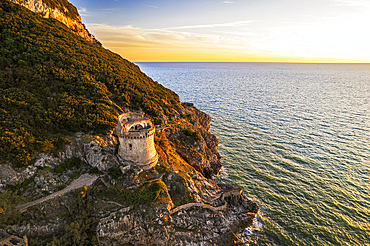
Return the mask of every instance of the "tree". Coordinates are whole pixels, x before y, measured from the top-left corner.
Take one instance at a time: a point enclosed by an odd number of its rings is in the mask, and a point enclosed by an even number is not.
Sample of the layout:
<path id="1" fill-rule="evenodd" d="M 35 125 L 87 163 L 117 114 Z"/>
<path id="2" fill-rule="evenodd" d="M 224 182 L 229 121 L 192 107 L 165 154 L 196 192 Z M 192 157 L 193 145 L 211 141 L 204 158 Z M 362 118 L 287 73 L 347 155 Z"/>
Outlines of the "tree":
<path id="1" fill-rule="evenodd" d="M 20 196 L 17 192 L 15 192 L 8 190 L 4 190 L 0 195 L 0 225 L 11 225 L 19 223 L 20 219 L 21 219 L 21 215 L 17 209 L 16 208 L 17 205 L 27 202 L 24 196 Z"/>

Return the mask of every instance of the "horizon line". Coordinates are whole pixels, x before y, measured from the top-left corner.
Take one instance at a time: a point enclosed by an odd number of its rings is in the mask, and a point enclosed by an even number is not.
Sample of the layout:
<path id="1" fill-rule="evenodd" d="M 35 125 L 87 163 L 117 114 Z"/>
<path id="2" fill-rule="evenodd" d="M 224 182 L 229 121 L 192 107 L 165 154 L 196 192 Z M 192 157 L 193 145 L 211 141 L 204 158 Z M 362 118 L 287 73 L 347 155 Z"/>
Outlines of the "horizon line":
<path id="1" fill-rule="evenodd" d="M 130 61 L 129 59 L 130 62 L 135 63 L 276 63 L 295 64 L 343 64 L 366 65 L 370 65 L 370 62 L 288 62 L 280 61 L 282 62 L 274 61 L 243 61 L 194 61 Z"/>

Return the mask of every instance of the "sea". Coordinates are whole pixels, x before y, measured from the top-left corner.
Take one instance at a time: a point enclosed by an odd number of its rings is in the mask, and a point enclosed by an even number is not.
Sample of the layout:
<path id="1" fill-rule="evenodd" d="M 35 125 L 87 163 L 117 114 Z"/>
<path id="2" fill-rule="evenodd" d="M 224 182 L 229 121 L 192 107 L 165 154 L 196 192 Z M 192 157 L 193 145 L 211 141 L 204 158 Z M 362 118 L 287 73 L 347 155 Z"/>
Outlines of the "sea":
<path id="1" fill-rule="evenodd" d="M 192 102 L 197 108 L 212 116 L 211 132 L 216 135 L 220 142 L 218 149 L 222 157 L 223 168 L 217 181 L 233 184 L 244 189 L 244 194 L 260 205 L 261 211 L 253 226 L 244 231 L 244 239 L 247 245 L 370 245 L 370 64 L 300 64 L 278 63 L 135 63 L 151 78 L 177 93 L 183 102 Z"/>

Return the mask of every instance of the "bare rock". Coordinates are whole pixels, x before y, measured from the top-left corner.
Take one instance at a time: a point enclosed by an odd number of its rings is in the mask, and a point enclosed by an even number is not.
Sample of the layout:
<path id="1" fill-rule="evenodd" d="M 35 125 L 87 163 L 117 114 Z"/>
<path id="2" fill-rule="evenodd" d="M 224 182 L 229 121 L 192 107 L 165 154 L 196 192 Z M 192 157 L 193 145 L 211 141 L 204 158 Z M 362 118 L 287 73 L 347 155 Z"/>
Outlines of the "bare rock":
<path id="1" fill-rule="evenodd" d="M 67 9 L 65 8 L 62 10 L 55 8 L 54 9 L 49 6 L 41 0 L 10 0 L 13 2 L 21 5 L 27 8 L 33 12 L 41 14 L 43 17 L 56 19 L 65 25 L 78 35 L 91 42 L 97 42 L 93 36 L 89 32 L 81 21 L 81 16 L 76 12 L 75 20 L 66 15 Z"/>
<path id="2" fill-rule="evenodd" d="M 93 167 L 97 167 L 99 171 L 107 170 L 109 168 L 115 165 L 115 164 L 119 164 L 117 160 L 114 156 L 114 141 L 110 139 L 108 140 L 101 138 L 103 137 L 97 136 L 91 136 L 90 138 L 90 142 L 87 142 L 89 143 L 83 145 L 84 155 L 85 153 L 85 159 L 88 164 Z"/>
<path id="3" fill-rule="evenodd" d="M 19 178 L 18 176 L 19 176 L 11 166 L 4 164 L 5 165 L 0 165 L 0 183 L 4 184 L 8 184 L 13 185 L 17 183 Z"/>
<path id="4" fill-rule="evenodd" d="M 24 181 L 24 179 L 28 179 L 34 175 L 37 169 L 35 166 L 30 166 L 23 168 L 19 170 L 14 170 L 13 167 L 7 164 L 3 164 L 1 165 L 0 166 L 0 190 L 6 185 L 14 185 L 18 183 L 20 183 Z"/>

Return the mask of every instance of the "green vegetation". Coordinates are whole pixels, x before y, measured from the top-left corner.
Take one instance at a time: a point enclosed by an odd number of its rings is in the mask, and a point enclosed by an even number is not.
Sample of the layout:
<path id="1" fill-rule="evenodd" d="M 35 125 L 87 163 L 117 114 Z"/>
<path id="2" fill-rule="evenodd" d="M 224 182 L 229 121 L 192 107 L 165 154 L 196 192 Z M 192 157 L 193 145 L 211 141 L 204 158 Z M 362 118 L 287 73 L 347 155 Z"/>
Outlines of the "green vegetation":
<path id="1" fill-rule="evenodd" d="M 109 174 L 112 178 L 113 179 L 117 180 L 118 178 L 122 176 L 122 173 L 119 167 L 112 167 L 108 169 L 108 176 Z"/>
<path id="2" fill-rule="evenodd" d="M 157 150 L 159 157 L 159 161 L 158 159 L 159 166 L 155 167 L 158 172 L 162 173 L 162 171 L 169 173 L 170 172 L 180 170 L 191 173 L 192 173 L 196 170 L 180 157 L 176 150 L 176 147 L 173 147 L 173 142 L 177 141 L 179 146 L 189 149 L 189 145 L 194 143 L 189 141 L 181 129 L 179 133 L 178 139 L 176 138 L 170 141 L 167 137 L 164 131 L 160 133 L 155 135 L 155 142 L 157 145 L 156 151 Z M 178 135 L 176 134 L 171 134 L 171 136 Z M 182 139 L 180 143 L 180 139 Z M 165 170 L 160 170 L 163 169 Z"/>
<path id="3" fill-rule="evenodd" d="M 28 189 L 30 184 L 35 184 L 35 179 L 36 178 L 32 177 L 28 179 L 26 179 L 21 183 L 19 183 L 15 185 L 9 185 L 9 183 L 6 187 L 7 190 L 10 190 L 14 192 L 18 191 L 20 191 L 18 190 L 22 188 L 22 189 L 26 190 Z"/>
<path id="4" fill-rule="evenodd" d="M 111 186 L 107 189 L 100 186 L 96 186 L 92 188 L 85 187 L 80 190 L 69 209 L 69 217 L 71 218 L 71 222 L 65 226 L 64 230 L 61 236 L 55 236 L 51 242 L 47 244 L 48 246 L 75 245 L 98 245 L 96 234 L 96 228 L 98 221 L 96 217 L 97 212 L 94 207 L 94 201 L 98 198 L 105 197 L 123 204 L 132 205 L 138 205 L 153 202 L 163 194 L 165 186 L 164 182 L 159 181 L 152 183 L 148 183 L 134 190 L 129 190 Z"/>
<path id="5" fill-rule="evenodd" d="M 158 116 L 165 114 L 169 116 L 179 109 L 180 105 L 179 98 L 175 93 L 155 82 L 140 71 L 139 67 L 117 55 L 103 48 L 98 44 L 91 43 L 76 35 L 63 24 L 53 19 L 46 19 L 20 6 L 7 1 L 0 1 L 0 159 L 19 165 L 28 165 L 35 153 L 53 151 L 62 141 L 57 134 L 71 134 L 79 131 L 104 133 L 115 126 L 117 117 L 123 107 L 134 109 L 141 109 L 153 120 L 154 124 L 163 124 L 162 119 Z M 68 12 L 73 13 L 69 8 L 66 0 L 47 0 L 47 4 L 53 5 L 67 6 Z"/>
<path id="6" fill-rule="evenodd" d="M 55 172 L 60 174 L 64 172 L 65 170 L 69 170 L 73 168 L 80 168 L 83 163 L 83 162 L 80 158 L 76 157 L 71 157 L 73 158 L 68 159 L 61 164 L 55 167 Z"/>
<path id="7" fill-rule="evenodd" d="M 12 167 L 30 164 L 35 161 L 33 157 L 40 152 L 55 153 L 72 141 L 62 136 L 83 132 L 83 138 L 101 133 L 106 133 L 117 125 L 117 115 L 125 109 L 142 109 L 155 125 L 163 124 L 162 115 L 166 115 L 169 120 L 167 132 L 171 132 L 168 139 L 165 130 L 157 134 L 155 138 L 160 164 L 150 170 L 136 173 L 137 170 L 128 170 L 124 176 L 118 167 L 108 168 L 108 175 L 116 181 L 116 186 L 87 188 L 86 186 L 75 193 L 71 192 L 45 204 L 23 214 L 31 221 L 36 220 L 30 225 L 38 226 L 47 221 L 54 221 L 56 217 L 66 224 L 63 232 L 55 235 L 51 242 L 49 236 L 37 236 L 31 245 L 98 245 L 96 234 L 96 226 L 100 218 L 110 213 L 122 204 L 129 206 L 151 208 L 153 212 L 145 214 L 153 215 L 159 204 L 170 205 L 172 199 L 176 206 L 194 201 L 189 188 L 189 175 L 196 170 L 181 158 L 174 145 L 174 135 L 179 146 L 186 148 L 202 137 L 185 118 L 175 124 L 170 120 L 177 120 L 181 105 L 177 95 L 148 77 L 135 65 L 95 43 L 91 43 L 76 35 L 64 25 L 54 19 L 46 19 L 6 0 L 0 2 L 0 160 L 5 163 L 10 162 Z M 26 224 L 26 220 L 14 209 L 17 205 L 25 202 L 25 198 L 15 191 L 19 190 L 32 197 L 36 193 L 27 189 L 35 184 L 35 177 L 47 177 L 68 172 L 72 180 L 77 178 L 84 172 L 104 174 L 94 167 L 89 170 L 86 163 L 79 158 L 73 156 L 54 168 L 37 166 L 37 175 L 14 186 L 7 186 L 7 190 L 0 194 L 0 226 L 19 223 Z M 76 8 L 65 0 L 42 0 L 51 7 L 57 8 L 72 18 L 77 18 Z M 58 182 L 58 191 L 70 184 L 69 180 L 62 185 Z M 141 184 L 130 189 L 118 187 Z M 162 217 L 163 223 L 170 223 L 167 217 Z M 170 188 L 170 198 L 167 192 L 167 184 Z M 44 196 L 49 195 L 48 191 L 43 191 Z M 50 209 L 44 211 L 44 205 Z M 118 144 L 114 150 L 117 154 Z M 114 201 L 121 204 L 112 203 L 107 201 Z M 42 189 L 40 183 L 37 188 Z"/>
<path id="8" fill-rule="evenodd" d="M 160 145 L 164 147 L 162 148 L 168 149 L 170 146 L 170 144 L 166 136 L 166 133 L 163 131 L 155 135 L 155 142 Z"/>
<path id="9" fill-rule="evenodd" d="M 73 180 L 78 179 L 81 175 L 80 171 L 77 170 L 73 172 L 69 177 Z"/>
<path id="10" fill-rule="evenodd" d="M 74 200 L 70 208 L 70 217 L 72 218 L 72 222 L 66 225 L 63 232 L 62 236 L 53 238 L 53 241 L 47 244 L 49 246 L 79 245 L 81 246 L 88 245 L 98 245 L 95 231 L 98 221 L 92 214 L 94 213 L 94 190 L 86 188 L 82 190 Z"/>
<path id="11" fill-rule="evenodd" d="M 99 174 L 100 173 L 97 167 L 92 167 L 89 172 L 91 174 Z"/>
<path id="12" fill-rule="evenodd" d="M 182 133 L 179 138 L 180 140 L 181 141 L 187 143 L 194 143 L 196 141 L 201 139 L 200 133 L 192 130 L 193 129 L 187 128 L 185 129 L 182 130 L 183 135 Z"/>
<path id="13" fill-rule="evenodd" d="M 195 132 L 192 130 L 188 128 L 186 129 L 184 129 L 183 132 L 185 135 L 185 136 L 190 137 L 196 136 L 196 132 Z"/>
<path id="14" fill-rule="evenodd" d="M 29 185 L 31 184 L 35 184 L 35 179 L 33 176 L 32 178 L 26 179 L 20 184 L 20 187 L 25 189 L 28 188 Z"/>
<path id="15" fill-rule="evenodd" d="M 15 192 L 8 190 L 6 190 L 1 193 L 0 194 L 0 226 L 3 225 L 9 225 L 18 224 L 21 218 L 21 214 L 15 209 L 18 204 L 22 204 L 26 202 L 26 200 L 24 196 L 20 196 L 17 192 Z"/>
<path id="16" fill-rule="evenodd" d="M 166 173 L 168 174 L 172 172 L 172 170 L 162 164 L 156 166 L 152 169 L 158 171 L 158 173 Z"/>
<path id="17" fill-rule="evenodd" d="M 188 181 L 187 180 L 191 178 L 187 175 L 188 174 L 182 172 L 178 172 L 174 180 L 171 184 L 171 188 L 169 191 L 169 193 L 173 202 L 176 206 L 178 206 L 189 203 L 194 202 L 194 200 L 189 191 L 188 185 Z"/>
<path id="18" fill-rule="evenodd" d="M 153 183 L 146 183 L 140 187 L 133 189 L 126 189 L 113 186 L 101 191 L 102 196 L 114 201 L 118 202 L 122 204 L 131 205 L 137 205 L 144 204 L 155 201 L 159 197 L 164 193 L 164 188 L 167 186 L 161 181 L 157 181 Z"/>

